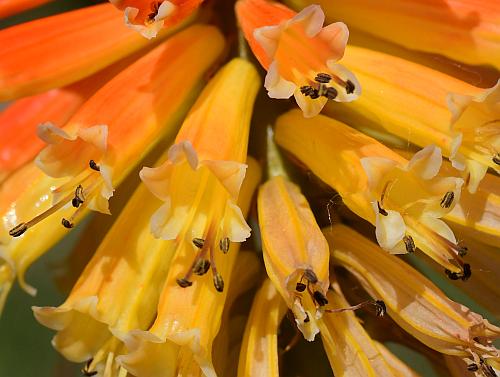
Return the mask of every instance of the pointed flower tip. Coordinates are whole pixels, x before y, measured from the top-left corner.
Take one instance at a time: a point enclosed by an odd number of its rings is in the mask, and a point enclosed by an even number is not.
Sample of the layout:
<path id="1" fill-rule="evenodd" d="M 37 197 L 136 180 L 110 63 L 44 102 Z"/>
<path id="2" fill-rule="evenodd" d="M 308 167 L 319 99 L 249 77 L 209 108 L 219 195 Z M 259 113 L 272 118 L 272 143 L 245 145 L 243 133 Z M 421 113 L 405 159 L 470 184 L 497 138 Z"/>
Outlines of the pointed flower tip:
<path id="1" fill-rule="evenodd" d="M 349 33 L 346 24 L 339 22 L 323 27 L 324 15 L 319 5 L 311 5 L 297 14 L 281 5 L 271 1 L 253 0 L 240 0 L 236 6 L 237 16 L 246 38 L 258 60 L 268 72 L 265 81 L 265 86 L 271 98 L 285 99 L 293 95 L 306 117 L 313 117 L 319 113 L 328 100 L 347 102 L 355 100 L 361 94 L 361 87 L 355 76 L 346 68 L 336 63 L 343 56 Z"/>
<path id="2" fill-rule="evenodd" d="M 325 296 L 329 283 L 328 278 L 329 254 L 328 245 L 317 224 L 307 201 L 297 186 L 279 176 L 273 178 L 260 187 L 258 198 L 258 205 L 259 223 L 263 246 L 264 260 L 269 277 L 276 287 L 293 313 L 299 329 L 307 340 L 312 341 L 319 330 L 316 322 L 322 315 L 321 309 L 328 301 Z"/>

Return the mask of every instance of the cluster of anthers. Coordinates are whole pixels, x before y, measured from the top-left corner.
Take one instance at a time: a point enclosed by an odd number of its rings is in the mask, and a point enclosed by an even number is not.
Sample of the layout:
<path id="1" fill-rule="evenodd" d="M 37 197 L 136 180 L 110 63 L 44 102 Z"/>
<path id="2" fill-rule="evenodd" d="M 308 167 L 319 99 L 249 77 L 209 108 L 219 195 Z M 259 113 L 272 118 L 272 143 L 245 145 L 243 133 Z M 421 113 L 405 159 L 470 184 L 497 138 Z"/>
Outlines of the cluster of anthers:
<path id="1" fill-rule="evenodd" d="M 349 80 L 344 81 L 340 77 L 331 75 L 327 73 L 318 73 L 313 81 L 308 85 L 301 86 L 300 90 L 303 95 L 312 99 L 317 99 L 320 97 L 324 97 L 329 100 L 333 100 L 338 96 L 338 91 L 334 86 L 329 85 L 332 81 L 338 85 L 344 88 L 347 94 L 352 94 L 355 89 L 355 85 Z"/>

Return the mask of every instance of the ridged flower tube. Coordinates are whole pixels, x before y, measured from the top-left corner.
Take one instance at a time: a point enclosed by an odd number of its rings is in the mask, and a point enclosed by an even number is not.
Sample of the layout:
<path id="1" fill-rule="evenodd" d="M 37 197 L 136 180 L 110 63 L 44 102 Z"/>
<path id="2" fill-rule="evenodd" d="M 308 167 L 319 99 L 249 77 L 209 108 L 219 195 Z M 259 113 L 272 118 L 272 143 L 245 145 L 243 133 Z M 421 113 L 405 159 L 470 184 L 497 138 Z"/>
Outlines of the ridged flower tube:
<path id="1" fill-rule="evenodd" d="M 170 376 L 175 370 L 178 361 L 185 357 L 193 358 L 206 376 L 214 376 L 215 372 L 212 364 L 212 343 L 218 331 L 223 308 L 227 293 L 227 287 L 240 243 L 250 236 L 250 229 L 244 218 L 256 183 L 255 174 L 247 184 L 253 189 L 240 194 L 240 187 L 245 177 L 247 147 L 252 109 L 259 85 L 259 77 L 251 63 L 241 59 L 233 59 L 217 73 L 205 88 L 183 123 L 174 144 L 168 151 L 168 160 L 157 168 L 143 168 L 140 175 L 147 187 L 164 203 L 153 216 L 151 222 L 152 233 L 165 241 L 166 252 L 174 254 L 171 266 L 159 301 L 157 317 L 148 331 L 131 331 L 126 343 L 130 353 L 120 358 L 121 362 L 130 373 L 141 376 Z M 171 364 L 172 369 L 164 367 Z"/>
<path id="2" fill-rule="evenodd" d="M 499 172 L 500 166 L 500 124 L 498 120 L 500 116 L 499 85 L 489 89 L 481 89 L 440 72 L 407 60 L 365 48 L 348 45 L 343 63 L 355 73 L 363 84 L 364 95 L 354 105 L 346 104 L 327 108 L 325 113 L 356 127 L 365 127 L 382 129 L 412 143 L 422 147 L 432 144 L 439 146 L 444 156 L 451 158 L 457 168 L 465 170 L 469 191 L 474 192 L 489 166 Z"/>
<path id="3" fill-rule="evenodd" d="M 144 37 L 148 39 L 154 38 L 164 28 L 171 27 L 179 23 L 188 17 L 196 10 L 203 0 L 111 0 L 109 1 L 119 9 L 124 11 L 124 17 L 126 25 L 133 30 L 137 31 Z"/>
<path id="4" fill-rule="evenodd" d="M 96 371 L 102 374 L 106 367 L 114 371 L 113 375 L 117 375 L 119 367 L 114 361 L 115 357 L 126 351 L 121 340 L 128 331 L 135 329 L 146 329 L 155 318 L 158 299 L 172 256 L 164 250 L 164 242 L 153 237 L 150 232 L 150 218 L 160 202 L 143 185 L 139 186 L 102 242 L 63 304 L 57 307 L 33 307 L 36 319 L 44 325 L 58 332 L 51 343 L 64 357 L 73 362 L 88 362 L 86 368 L 89 373 Z"/>
<path id="5" fill-rule="evenodd" d="M 21 284 L 27 289 L 23 276 L 26 268 L 65 233 L 64 227 L 71 227 L 78 222 L 90 207 L 107 212 L 107 197 L 113 193 L 113 187 L 119 184 L 149 150 L 163 137 L 172 135 L 203 81 L 203 77 L 221 53 L 224 45 L 223 37 L 217 29 L 211 26 L 197 25 L 182 31 L 140 59 L 109 82 L 87 101 L 62 129 L 47 124 L 41 127 L 43 135 L 50 145 L 40 153 L 37 163 L 51 176 L 36 172 L 31 164 L 18 171 L 1 186 L 0 205 L 2 209 L 1 255 L 19 276 Z M 17 188 L 15 182 L 23 182 Z M 49 199 L 56 199 L 53 205 Z"/>
<path id="6" fill-rule="evenodd" d="M 492 340 L 500 337 L 500 329 L 466 307 L 449 299 L 430 281 L 400 259 L 384 252 L 378 246 L 346 226 L 336 225 L 325 233 L 331 247 L 334 262 L 350 271 L 373 297 L 382 298 L 392 319 L 402 328 L 427 346 L 439 352 L 464 358 L 499 358 L 499 352 L 492 344 Z"/>
<path id="7" fill-rule="evenodd" d="M 336 63 L 343 55 L 349 34 L 346 24 L 339 22 L 323 27 L 324 15 L 320 7 L 314 4 L 304 9 L 298 14 L 281 4 L 272 1 L 258 0 L 241 0 L 236 3 L 236 12 L 240 26 L 255 56 L 267 71 L 265 86 L 271 98 L 284 99 L 293 96 L 306 117 L 312 117 L 319 113 L 328 100 L 340 102 L 355 100 L 361 92 L 361 88 L 355 76 L 343 66 Z"/>
<path id="8" fill-rule="evenodd" d="M 459 199 L 463 179 L 439 174 L 442 161 L 440 149 L 435 146 L 429 146 L 420 151 L 409 161 L 377 141 L 342 123 L 321 115 L 311 119 L 304 119 L 296 109 L 278 117 L 275 136 L 277 143 L 298 158 L 322 180 L 337 191 L 348 208 L 361 217 L 375 225 L 377 240 L 382 247 L 392 253 L 414 252 L 417 247 L 447 269 L 450 277 L 467 279 L 470 275 L 470 266 L 462 262 L 463 248 L 458 245 L 452 231 L 440 218 L 450 211 Z"/>
<path id="9" fill-rule="evenodd" d="M 278 338 L 279 326 L 287 310 L 286 304 L 272 282 L 267 278 L 255 296 L 247 323 L 241 347 L 238 369 L 238 377 L 254 376 L 271 377 L 279 377 Z"/>
<path id="10" fill-rule="evenodd" d="M 329 252 L 328 245 L 317 223 L 306 199 L 298 187 L 280 176 L 271 179 L 260 187 L 258 198 L 258 212 L 264 259 L 268 275 L 294 315 L 297 326 L 307 340 L 311 342 L 319 331 L 317 321 L 321 318 L 324 307 L 328 302 L 326 295 L 329 284 Z"/>
<path id="11" fill-rule="evenodd" d="M 287 3 L 298 9 L 313 3 L 323 7 L 328 20 L 343 20 L 351 27 L 390 41 L 411 49 L 441 54 L 456 60 L 476 65 L 493 65 L 500 69 L 500 48 L 497 37 L 500 30 L 500 8 L 496 0 L 453 0 L 433 1 L 411 0 L 383 0 L 375 2 L 368 0 L 288 0 Z"/>
<path id="12" fill-rule="evenodd" d="M 392 360 L 386 358 L 380 351 L 376 343 L 363 328 L 353 311 L 345 311 L 338 313 L 326 313 L 319 324 L 321 332 L 321 338 L 332 369 L 335 375 L 352 377 L 381 376 L 417 376 L 417 374 L 402 373 L 399 370 L 392 367 Z M 340 292 L 337 284 L 335 290 L 330 290 L 327 295 L 330 306 L 335 309 L 349 308 L 349 304 L 345 299 Z"/>
<path id="13" fill-rule="evenodd" d="M 11 27 L 0 31 L 0 43 L 3 47 L 0 53 L 0 102 L 39 93 L 75 82 L 94 73 L 150 44 L 148 40 L 123 25 L 122 17 L 111 4 L 101 4 L 36 20 Z M 165 33 L 165 37 L 178 29 L 171 28 Z"/>

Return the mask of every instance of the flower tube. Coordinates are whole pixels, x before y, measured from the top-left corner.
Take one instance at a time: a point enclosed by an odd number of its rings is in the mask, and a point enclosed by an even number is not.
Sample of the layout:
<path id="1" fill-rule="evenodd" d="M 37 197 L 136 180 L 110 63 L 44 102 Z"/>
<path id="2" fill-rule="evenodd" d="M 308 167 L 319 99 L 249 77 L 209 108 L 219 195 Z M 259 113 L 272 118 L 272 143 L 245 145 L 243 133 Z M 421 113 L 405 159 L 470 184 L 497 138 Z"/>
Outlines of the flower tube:
<path id="1" fill-rule="evenodd" d="M 355 76 L 343 66 L 336 63 L 343 56 L 349 33 L 346 25 L 340 22 L 323 27 L 324 15 L 320 7 L 316 5 L 310 6 L 297 13 L 276 2 L 260 0 L 241 0 L 236 3 L 236 11 L 240 26 L 254 54 L 264 68 L 268 71 L 265 81 L 265 86 L 271 98 L 285 99 L 293 96 L 306 117 L 313 117 L 319 113 L 328 100 L 339 102 L 355 100 L 361 92 L 361 88 Z"/>
<path id="2" fill-rule="evenodd" d="M 30 176 L 24 182 L 20 179 L 36 169 L 30 164 L 20 170 L 1 186 L 0 205 L 3 214 L 0 251 L 2 256 L 18 275 L 24 288 L 29 289 L 23 280 L 24 270 L 64 234 L 64 227 L 72 227 L 90 208 L 106 213 L 108 209 L 107 199 L 113 194 L 113 187 L 120 183 L 131 170 L 160 138 L 171 135 L 199 87 L 204 75 L 218 57 L 224 47 L 224 41 L 218 30 L 210 26 L 196 25 L 181 32 L 139 60 L 109 82 L 81 107 L 64 128 L 60 129 L 47 123 L 41 127 L 41 134 L 50 145 L 40 153 L 36 164 L 52 176 L 41 173 Z M 13 182 L 23 182 L 22 186 L 16 187 Z M 8 229 L 12 237 L 9 242 L 7 234 Z M 55 203 L 49 203 L 52 195 Z"/>
<path id="3" fill-rule="evenodd" d="M 308 341 L 312 341 L 319 330 L 317 322 L 321 318 L 324 307 L 328 302 L 326 295 L 329 284 L 329 254 L 328 245 L 305 198 L 301 193 L 299 188 L 281 176 L 276 176 L 261 186 L 259 191 L 258 204 L 259 225 L 261 233 L 264 260 L 268 275 L 294 315 L 298 328 Z"/>
<path id="4" fill-rule="evenodd" d="M 163 28 L 174 26 L 188 17 L 196 10 L 203 0 L 111 0 L 109 1 L 119 9 L 124 11 L 125 22 L 128 27 L 138 32 L 143 36 L 148 39 L 156 37 L 159 31 Z"/>
<path id="5" fill-rule="evenodd" d="M 147 40 L 131 30 L 127 30 L 113 5 L 108 4 L 100 4 L 14 26 L 0 31 L 0 43 L 3 47 L 0 53 L 0 101 L 5 101 L 42 92 L 72 83 L 90 75 L 150 44 Z M 177 30 L 177 28 L 171 28 L 165 36 Z"/>
<path id="6" fill-rule="evenodd" d="M 278 342 L 278 332 L 280 324 L 287 310 L 286 304 L 272 282 L 267 278 L 255 296 L 247 323 L 241 347 L 238 370 L 238 376 L 243 377 L 248 376 L 279 377 Z"/>
<path id="7" fill-rule="evenodd" d="M 470 357 L 487 359 L 499 357 L 499 352 L 490 342 L 500 336 L 500 329 L 466 307 L 449 299 L 431 282 L 400 259 L 383 252 L 374 244 L 346 226 L 337 225 L 324 234 L 332 246 L 332 256 L 336 264 L 343 266 L 353 274 L 373 297 L 381 297 L 386 305 L 388 313 L 394 321 L 406 331 L 429 347 L 439 352 L 464 358 Z"/>
<path id="8" fill-rule="evenodd" d="M 368 376 L 418 376 L 414 373 L 408 373 L 409 368 L 406 367 L 407 372 L 402 374 L 400 370 L 393 368 L 392 360 L 386 358 L 384 354 L 380 351 L 376 343 L 364 329 L 352 311 L 345 311 L 338 313 L 325 314 L 319 324 L 321 331 L 321 338 L 332 369 L 336 375 L 357 376 L 361 377 Z M 327 295 L 330 305 L 335 309 L 348 308 L 349 304 L 345 299 L 340 292 L 338 285 L 334 284 L 336 290 L 330 290 Z M 393 354 L 391 358 L 396 358 Z"/>
<path id="9" fill-rule="evenodd" d="M 448 0 L 438 1 L 404 0 L 383 0 L 375 2 L 368 0 L 351 0 L 347 1 L 339 0 L 290 0 L 286 1 L 298 9 L 302 8 L 312 3 L 322 6 L 329 21 L 342 20 L 352 27 L 386 40 L 402 45 L 407 48 L 445 55 L 453 59 L 475 65 L 493 65 L 500 69 L 500 48 L 496 37 L 499 33 L 500 15 L 500 9 L 496 1 L 487 1 Z"/>
<path id="10" fill-rule="evenodd" d="M 449 277 L 467 279 L 471 273 L 469 265 L 463 263 L 461 256 L 464 250 L 457 242 L 451 230 L 440 218 L 451 210 L 460 197 L 460 190 L 463 182 L 461 178 L 444 176 L 439 174 L 442 161 L 440 150 L 434 146 L 427 147 L 419 152 L 409 161 L 399 155 L 375 140 L 339 122 L 324 116 L 318 116 L 313 119 L 304 119 L 298 111 L 291 111 L 278 118 L 275 135 L 277 143 L 305 163 L 319 178 L 339 192 L 346 206 L 359 216 L 375 225 L 377 240 L 382 247 L 392 253 L 414 252 L 417 247 L 447 269 Z"/>
<path id="11" fill-rule="evenodd" d="M 500 126 L 499 84 L 489 89 L 481 89 L 437 71 L 403 59 L 361 47 L 349 46 L 343 61 L 345 65 L 355 73 L 363 84 L 364 95 L 354 105 L 345 104 L 325 109 L 328 114 L 338 119 L 358 127 L 380 128 L 421 147 L 434 143 L 441 148 L 444 156 L 449 157 L 458 169 L 466 169 L 469 192 L 474 192 L 489 166 L 499 172 Z"/>
<path id="12" fill-rule="evenodd" d="M 140 175 L 145 185 L 164 203 L 151 218 L 151 228 L 153 235 L 164 240 L 166 250 L 174 255 L 159 302 L 156 319 L 148 331 L 133 331 L 125 341 L 130 353 L 119 358 L 122 365 L 132 374 L 142 376 L 170 376 L 180 360 L 193 357 L 206 376 L 214 376 L 215 372 L 212 364 L 212 343 L 219 329 L 221 316 L 227 293 L 227 287 L 240 243 L 250 236 L 250 229 L 246 223 L 243 215 L 248 209 L 252 191 L 240 194 L 240 187 L 245 175 L 245 163 L 252 109 L 259 85 L 259 77 L 254 67 L 244 59 L 234 59 L 219 71 L 204 90 L 186 118 L 173 146 L 168 150 L 168 160 L 157 168 L 143 168 Z M 254 189 L 255 177 L 248 182 Z M 235 202 L 241 196 L 240 207 Z"/>

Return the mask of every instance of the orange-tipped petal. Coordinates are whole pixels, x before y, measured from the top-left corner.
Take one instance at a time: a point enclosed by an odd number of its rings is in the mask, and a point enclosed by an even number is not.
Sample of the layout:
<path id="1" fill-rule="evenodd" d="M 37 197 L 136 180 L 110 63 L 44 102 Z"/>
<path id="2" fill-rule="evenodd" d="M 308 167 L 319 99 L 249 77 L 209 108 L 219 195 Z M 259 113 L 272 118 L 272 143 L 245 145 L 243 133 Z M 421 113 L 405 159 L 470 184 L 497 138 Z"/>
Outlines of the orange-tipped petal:
<path id="1" fill-rule="evenodd" d="M 26 10 L 31 9 L 51 1 L 53 0 L 0 0 L 0 19 L 5 18 L 18 13 L 22 12 Z"/>
<path id="2" fill-rule="evenodd" d="M 111 4 L 101 4 L 25 23 L 0 31 L 0 44 L 2 48 L 0 55 L 0 101 L 8 100 L 41 92 L 77 81 L 98 71 L 147 45 L 149 42 L 133 31 L 123 26 L 122 17 Z"/>

